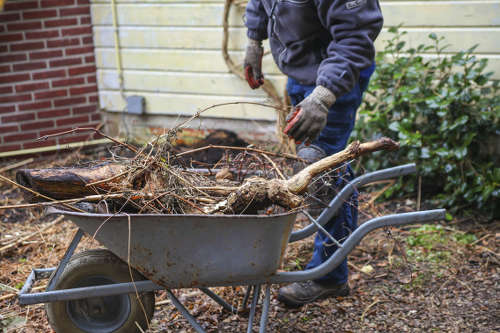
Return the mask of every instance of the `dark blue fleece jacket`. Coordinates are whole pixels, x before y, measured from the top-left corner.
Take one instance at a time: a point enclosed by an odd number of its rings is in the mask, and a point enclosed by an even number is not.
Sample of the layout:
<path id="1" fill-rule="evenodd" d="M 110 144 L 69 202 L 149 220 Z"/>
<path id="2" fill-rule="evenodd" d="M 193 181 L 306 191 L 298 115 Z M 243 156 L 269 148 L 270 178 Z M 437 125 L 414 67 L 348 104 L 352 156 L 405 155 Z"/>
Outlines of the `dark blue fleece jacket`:
<path id="1" fill-rule="evenodd" d="M 282 72 L 306 85 L 322 85 L 332 91 L 337 98 L 350 91 L 358 80 L 360 71 L 372 65 L 375 53 L 373 42 L 378 35 L 383 25 L 383 19 L 378 0 L 250 0 L 246 9 L 246 25 L 248 29 L 247 34 L 249 38 L 260 41 L 269 38 L 272 52 L 275 61 Z"/>

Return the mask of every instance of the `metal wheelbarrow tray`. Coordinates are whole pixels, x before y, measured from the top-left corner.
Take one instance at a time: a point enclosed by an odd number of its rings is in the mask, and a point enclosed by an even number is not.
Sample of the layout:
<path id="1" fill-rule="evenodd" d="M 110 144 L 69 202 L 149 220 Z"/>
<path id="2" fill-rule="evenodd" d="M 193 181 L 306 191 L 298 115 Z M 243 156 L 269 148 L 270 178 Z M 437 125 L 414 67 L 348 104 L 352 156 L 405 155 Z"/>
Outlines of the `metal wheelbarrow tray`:
<path id="1" fill-rule="evenodd" d="M 416 172 L 415 164 L 409 164 L 362 175 L 348 183 L 315 220 L 306 211 L 302 211 L 311 221 L 309 226 L 291 233 L 297 212 L 268 216 L 236 215 L 181 215 L 87 214 L 50 209 L 48 213 L 63 214 L 80 228 L 67 250 L 58 268 L 33 270 L 19 294 L 20 304 L 29 304 L 77 300 L 92 297 L 103 297 L 165 289 L 172 302 L 197 331 L 203 332 L 202 328 L 169 290 L 179 288 L 199 288 L 228 311 L 238 311 L 206 288 L 217 286 L 248 285 L 247 293 L 243 301 L 245 307 L 252 289 L 253 295 L 248 327 L 251 331 L 262 283 L 267 285 L 259 330 L 264 333 L 268 315 L 270 295 L 270 285 L 274 283 L 295 282 L 318 278 L 337 267 L 367 233 L 377 228 L 438 220 L 444 218 L 445 209 L 390 215 L 376 218 L 362 224 L 341 244 L 330 235 L 330 240 L 340 247 L 325 263 L 313 269 L 290 272 L 278 272 L 287 244 L 307 237 L 317 232 L 326 232 L 322 226 L 328 222 L 342 204 L 358 187 L 371 182 L 392 178 Z M 84 233 L 94 236 L 104 246 L 121 259 L 143 274 L 150 280 L 82 287 L 62 290 L 53 289 Z M 36 279 L 46 277 L 49 273 L 53 274 L 45 293 L 28 293 Z"/>

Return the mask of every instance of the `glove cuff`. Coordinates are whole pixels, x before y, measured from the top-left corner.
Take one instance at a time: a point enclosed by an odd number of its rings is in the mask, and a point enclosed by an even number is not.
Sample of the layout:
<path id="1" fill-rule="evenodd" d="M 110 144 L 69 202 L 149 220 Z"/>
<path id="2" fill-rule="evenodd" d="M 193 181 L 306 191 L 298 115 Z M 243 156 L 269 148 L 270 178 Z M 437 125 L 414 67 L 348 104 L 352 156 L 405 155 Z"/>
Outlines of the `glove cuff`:
<path id="1" fill-rule="evenodd" d="M 336 99 L 334 93 L 324 86 L 319 85 L 315 87 L 315 88 L 311 94 L 314 98 L 318 100 L 328 109 L 335 103 Z"/>
<path id="2" fill-rule="evenodd" d="M 262 45 L 262 41 L 256 40 L 249 38 L 248 39 L 247 46 L 252 47 L 260 47 L 261 49 Z"/>

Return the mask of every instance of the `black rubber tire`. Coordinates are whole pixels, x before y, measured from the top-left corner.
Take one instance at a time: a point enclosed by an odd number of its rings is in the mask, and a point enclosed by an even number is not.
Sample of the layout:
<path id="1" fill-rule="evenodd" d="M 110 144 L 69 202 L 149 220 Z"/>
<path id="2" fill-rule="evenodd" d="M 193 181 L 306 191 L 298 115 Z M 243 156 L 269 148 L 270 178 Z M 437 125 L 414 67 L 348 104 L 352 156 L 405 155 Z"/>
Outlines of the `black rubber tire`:
<path id="1" fill-rule="evenodd" d="M 88 299 L 90 301 L 66 301 L 47 303 L 45 309 L 50 324 L 57 333 L 88 332 L 94 333 L 99 332 L 114 332 L 119 333 L 140 332 L 135 322 L 145 331 L 154 314 L 155 300 L 154 292 L 145 292 L 139 294 L 146 316 L 135 294 L 122 295 Z M 89 282 L 95 279 L 100 281 L 105 280 L 109 283 L 118 283 L 131 282 L 128 265 L 108 250 L 104 249 L 94 249 L 80 252 L 72 257 L 60 277 L 55 287 L 56 290 L 79 287 L 93 285 L 102 284 Z M 114 323 L 108 321 L 103 323 L 88 317 L 93 315 L 86 311 L 91 307 L 100 314 L 107 303 L 119 306 L 109 307 L 111 312 L 119 311 L 119 314 L 111 313 L 105 318 L 117 318 Z M 134 281 L 146 280 L 140 273 L 132 269 Z M 90 302 L 97 302 L 98 310 L 96 310 L 95 304 Z M 99 323 L 100 327 L 95 327 Z"/>

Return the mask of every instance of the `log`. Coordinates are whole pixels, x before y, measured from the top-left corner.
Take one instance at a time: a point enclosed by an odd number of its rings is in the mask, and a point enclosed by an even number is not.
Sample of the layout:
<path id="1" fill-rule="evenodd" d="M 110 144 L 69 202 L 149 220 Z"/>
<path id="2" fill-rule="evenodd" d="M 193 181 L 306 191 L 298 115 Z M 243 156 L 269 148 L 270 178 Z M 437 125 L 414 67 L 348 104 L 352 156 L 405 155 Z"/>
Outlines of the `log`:
<path id="1" fill-rule="evenodd" d="M 262 178 L 256 177 L 249 178 L 235 191 L 230 194 L 227 199 L 208 209 L 207 213 L 212 213 L 221 212 L 227 214 L 255 214 L 258 210 L 263 209 L 272 204 L 276 204 L 288 209 L 293 209 L 299 207 L 303 202 L 301 195 L 306 191 L 309 184 L 315 176 L 329 169 L 333 168 L 360 156 L 366 154 L 381 150 L 397 150 L 400 144 L 388 138 L 382 138 L 375 141 L 362 144 L 358 141 L 353 142 L 345 149 L 337 153 L 322 159 L 310 165 L 289 179 L 285 180 L 278 179 L 268 180 Z"/>
<path id="2" fill-rule="evenodd" d="M 125 169 L 124 165 L 116 163 L 110 163 L 88 168 L 63 168 L 41 169 L 25 169 L 19 170 L 16 174 L 16 179 L 17 183 L 58 200 L 77 198 L 84 196 L 105 193 L 120 182 L 120 177 L 114 179 L 94 186 L 86 186 L 86 184 L 93 183 L 111 178 L 122 173 Z M 40 199 L 32 194 L 24 192 L 25 201 L 32 202 L 37 201 Z"/>

